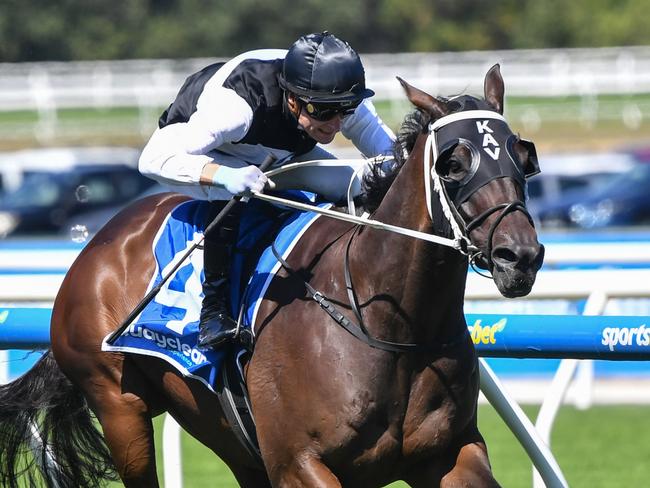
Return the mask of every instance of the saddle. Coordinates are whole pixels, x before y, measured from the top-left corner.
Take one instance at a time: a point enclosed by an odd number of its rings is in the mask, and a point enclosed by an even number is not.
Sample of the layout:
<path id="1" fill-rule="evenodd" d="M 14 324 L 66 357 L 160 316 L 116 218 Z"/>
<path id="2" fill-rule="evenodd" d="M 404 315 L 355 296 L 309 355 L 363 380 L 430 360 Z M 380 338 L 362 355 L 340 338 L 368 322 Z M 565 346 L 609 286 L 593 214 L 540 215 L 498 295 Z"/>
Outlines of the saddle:
<path id="1" fill-rule="evenodd" d="M 242 346 L 203 351 L 197 348 L 198 331 L 203 275 L 203 257 L 200 247 L 189 257 L 127 328 L 109 342 L 110 334 L 103 341 L 102 350 L 152 356 L 165 360 L 185 376 L 197 379 L 218 396 L 224 411 L 235 433 L 254 458 L 261 463 L 243 375 L 246 360 L 249 356 Z M 231 313 L 243 327 L 252 328 L 259 304 L 279 265 L 270 248 L 271 242 L 286 258 L 306 227 L 319 217 L 315 213 L 290 211 L 254 199 L 245 205 L 240 222 L 238 238 L 233 254 L 231 268 Z M 182 203 L 173 209 L 157 233 L 153 248 L 156 265 L 147 293 L 161 282 L 166 270 L 172 267 L 203 235 L 206 214 L 209 210 L 209 202 L 190 200 Z M 316 204 L 314 195 L 302 192 L 289 192 L 288 198 Z"/>

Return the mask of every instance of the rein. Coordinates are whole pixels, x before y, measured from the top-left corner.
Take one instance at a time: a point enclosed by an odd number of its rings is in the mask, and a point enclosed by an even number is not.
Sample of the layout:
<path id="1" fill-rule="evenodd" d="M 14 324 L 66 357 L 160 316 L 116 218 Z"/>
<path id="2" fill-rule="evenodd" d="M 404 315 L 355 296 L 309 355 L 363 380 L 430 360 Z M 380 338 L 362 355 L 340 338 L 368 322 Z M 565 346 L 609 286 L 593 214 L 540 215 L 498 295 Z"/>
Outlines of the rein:
<path id="1" fill-rule="evenodd" d="M 454 347 L 464 341 L 469 332 L 466 328 L 455 338 L 447 343 L 434 346 L 414 343 L 403 343 L 387 341 L 375 338 L 370 335 L 364 325 L 356 294 L 353 287 L 349 264 L 349 251 L 354 236 L 359 226 L 353 230 L 347 245 L 344 262 L 344 268 L 346 285 L 350 306 L 354 313 L 358 323 L 351 320 L 344 314 L 322 293 L 316 289 L 295 270 L 286 261 L 277 250 L 273 242 L 271 248 L 274 256 L 289 275 L 297 277 L 301 280 L 313 300 L 339 325 L 356 338 L 371 347 L 385 351 L 399 353 L 415 352 L 420 353 L 430 353 L 439 352 Z"/>
<path id="2" fill-rule="evenodd" d="M 465 239 L 451 239 L 406 228 L 381 222 L 376 220 L 360 217 L 315 206 L 263 193 L 253 192 L 250 197 L 281 205 L 287 207 L 317 213 L 337 220 L 341 220 L 359 225 L 396 233 L 418 239 L 452 248 L 466 254 L 470 247 Z"/>

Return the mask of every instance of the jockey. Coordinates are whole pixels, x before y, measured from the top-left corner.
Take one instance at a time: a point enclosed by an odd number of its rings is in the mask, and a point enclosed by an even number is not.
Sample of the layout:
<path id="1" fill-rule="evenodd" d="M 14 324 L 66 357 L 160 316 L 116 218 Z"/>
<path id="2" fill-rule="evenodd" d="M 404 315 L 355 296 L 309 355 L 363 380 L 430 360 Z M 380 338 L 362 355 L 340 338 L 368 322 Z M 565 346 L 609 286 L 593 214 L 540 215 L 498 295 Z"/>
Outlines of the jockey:
<path id="1" fill-rule="evenodd" d="M 317 144 L 329 144 L 339 131 L 349 139 L 365 157 L 371 157 L 390 153 L 395 135 L 380 119 L 369 99 L 375 93 L 365 87 L 365 73 L 359 56 L 348 44 L 327 32 L 304 35 L 287 50 L 268 49 L 246 52 L 225 63 L 213 64 L 188 77 L 174 101 L 159 119 L 159 126 L 143 150 L 139 163 L 140 172 L 175 191 L 213 202 L 206 226 L 232 196 L 275 186 L 257 167 L 270 155 L 283 162 L 334 158 Z M 236 235 L 237 214 L 226 218 L 216 236 L 206 236 L 204 243 L 204 296 L 199 327 L 199 348 L 215 347 L 236 336 L 236 324 L 227 311 L 227 281 L 231 247 Z"/>

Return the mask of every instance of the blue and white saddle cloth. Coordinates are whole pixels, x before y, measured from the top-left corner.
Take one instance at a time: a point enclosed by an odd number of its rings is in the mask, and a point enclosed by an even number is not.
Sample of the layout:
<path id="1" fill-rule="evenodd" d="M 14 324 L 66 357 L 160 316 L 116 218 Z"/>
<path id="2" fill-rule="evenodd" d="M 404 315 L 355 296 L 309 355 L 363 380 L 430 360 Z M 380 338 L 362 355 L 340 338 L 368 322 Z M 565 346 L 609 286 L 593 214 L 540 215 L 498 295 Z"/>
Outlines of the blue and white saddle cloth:
<path id="1" fill-rule="evenodd" d="M 170 363 L 184 375 L 198 379 L 215 392 L 220 365 L 224 354 L 220 351 L 202 351 L 197 348 L 198 326 L 202 299 L 203 263 L 203 249 L 196 249 L 127 329 L 111 345 L 104 339 L 102 351 L 125 352 L 158 357 Z M 263 207 L 269 204 L 256 200 L 252 200 L 245 205 L 241 218 L 237 251 L 234 257 L 231 275 L 231 300 L 233 317 L 237 318 L 241 310 L 242 325 L 251 328 L 254 323 L 259 306 L 272 279 L 281 266 L 269 247 L 264 250 L 245 287 L 241 286 L 246 256 L 245 250 L 253 249 L 262 238 L 278 226 L 277 217 L 279 212 L 275 212 L 276 221 L 268 218 L 268 212 Z M 208 202 L 191 200 L 180 204 L 168 216 L 155 237 L 153 244 L 156 268 L 146 292 L 156 286 L 192 245 L 202 239 Z M 283 215 L 280 230 L 273 241 L 276 249 L 286 259 L 300 238 L 319 215 L 313 212 L 294 211 Z M 304 192 L 291 192 L 292 199 L 313 203 L 314 195 Z M 326 207 L 331 204 L 320 204 Z"/>

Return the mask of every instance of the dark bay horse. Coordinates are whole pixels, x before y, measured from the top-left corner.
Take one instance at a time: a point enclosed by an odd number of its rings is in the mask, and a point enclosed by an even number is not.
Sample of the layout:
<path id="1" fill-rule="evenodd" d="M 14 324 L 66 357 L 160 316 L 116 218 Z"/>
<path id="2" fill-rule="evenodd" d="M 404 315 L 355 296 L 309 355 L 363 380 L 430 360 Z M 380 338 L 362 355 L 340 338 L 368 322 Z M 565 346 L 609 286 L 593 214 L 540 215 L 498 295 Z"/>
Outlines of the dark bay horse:
<path id="1" fill-rule="evenodd" d="M 232 434 L 215 396 L 196 380 L 184 378 L 164 361 L 149 357 L 100 351 L 102 339 L 119 325 L 144 295 L 154 268 L 150 244 L 165 215 L 186 197 L 170 194 L 146 198 L 116 216 L 89 242 L 67 274 L 55 302 L 51 327 L 51 349 L 30 372 L 0 390 L 0 481 L 3 486 L 17 486 L 16 468 L 33 423 L 37 423 L 60 469 L 46 474 L 63 487 L 94 487 L 115 470 L 127 487 L 158 487 L 154 453 L 152 417 L 168 411 L 189 433 L 224 459 L 242 487 L 375 487 L 401 479 L 415 487 L 498 486 L 491 472 L 486 446 L 477 427 L 478 366 L 462 309 L 469 258 L 490 271 L 504 297 L 524 296 L 530 291 L 544 255 L 525 205 L 525 176 L 536 170 L 532 145 L 511 134 L 502 116 L 504 84 L 497 64 L 485 76 L 484 100 L 468 96 L 440 100 L 402 82 L 410 101 L 418 108 L 403 127 L 394 173 L 376 172 L 366 180 L 366 200 L 375 220 L 431 234 L 453 236 L 460 249 L 325 218 L 318 219 L 304 235 L 287 261 L 348 317 L 355 317 L 346 289 L 345 256 L 365 331 L 376 340 L 419 345 L 412 351 L 393 351 L 367 345 L 344 330 L 307 294 L 303 280 L 284 270 L 272 281 L 258 314 L 256 347 L 247 368 L 247 379 L 265 470 L 258 467 Z M 103 436 L 94 428 L 90 412 L 94 412 L 103 429 Z"/>

